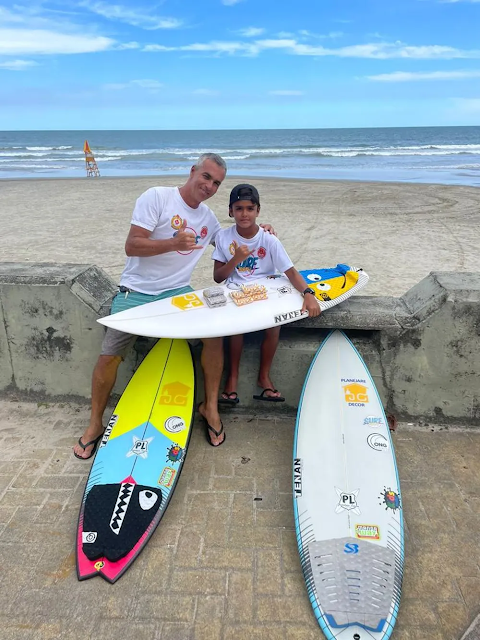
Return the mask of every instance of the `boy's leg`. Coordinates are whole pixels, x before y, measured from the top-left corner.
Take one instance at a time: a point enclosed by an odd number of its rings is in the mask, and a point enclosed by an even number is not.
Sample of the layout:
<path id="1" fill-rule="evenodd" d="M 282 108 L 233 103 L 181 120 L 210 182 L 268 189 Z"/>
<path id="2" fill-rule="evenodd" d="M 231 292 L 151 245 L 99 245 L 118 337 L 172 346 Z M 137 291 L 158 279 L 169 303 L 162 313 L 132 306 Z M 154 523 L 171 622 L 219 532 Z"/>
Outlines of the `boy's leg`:
<path id="1" fill-rule="evenodd" d="M 208 339 L 203 339 L 203 346 L 201 360 L 204 376 L 204 384 L 205 398 L 204 402 L 199 405 L 199 412 L 206 420 L 208 424 L 221 435 L 216 436 L 209 430 L 209 436 L 211 441 L 214 446 L 221 445 L 225 436 L 222 432 L 223 427 L 218 410 L 218 398 L 220 385 L 223 369 L 223 338 L 210 338 Z"/>
<path id="2" fill-rule="evenodd" d="M 230 368 L 230 372 L 225 387 L 225 395 L 227 396 L 237 392 L 240 362 L 242 353 L 244 336 L 241 333 L 240 335 L 230 336 L 229 340 Z"/>
<path id="3" fill-rule="evenodd" d="M 258 385 L 264 389 L 270 389 L 273 391 L 265 391 L 265 397 L 279 397 L 281 396 L 280 392 L 273 392 L 275 388 L 270 377 L 270 371 L 274 356 L 279 342 L 280 332 L 280 327 L 274 327 L 266 330 L 261 347 L 261 351 L 260 368 L 258 378 Z"/>

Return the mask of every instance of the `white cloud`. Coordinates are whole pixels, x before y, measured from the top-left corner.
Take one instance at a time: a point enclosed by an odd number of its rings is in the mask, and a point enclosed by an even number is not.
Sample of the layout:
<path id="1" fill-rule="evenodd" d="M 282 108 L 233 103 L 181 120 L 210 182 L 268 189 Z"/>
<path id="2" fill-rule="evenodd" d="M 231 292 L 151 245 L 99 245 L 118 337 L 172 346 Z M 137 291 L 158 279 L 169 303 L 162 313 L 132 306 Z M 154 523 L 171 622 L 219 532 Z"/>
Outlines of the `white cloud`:
<path id="1" fill-rule="evenodd" d="M 255 55 L 258 53 L 257 48 L 254 44 L 235 42 L 222 42 L 215 41 L 208 43 L 197 43 L 175 47 L 169 47 L 162 45 L 147 45 L 144 47 L 144 51 L 184 51 L 205 53 L 224 54 L 232 55 L 236 54 L 245 55 Z"/>
<path id="2" fill-rule="evenodd" d="M 376 38 L 384 41 L 388 39 L 387 36 L 381 34 L 377 32 L 375 32 L 368 34 L 367 38 Z"/>
<path id="3" fill-rule="evenodd" d="M 13 13 L 6 8 L 0 6 L 0 24 L 23 23 L 25 19 L 22 15 Z"/>
<path id="4" fill-rule="evenodd" d="M 299 34 L 304 37 L 308 37 L 318 39 L 335 39 L 344 36 L 343 32 L 337 31 L 333 31 L 326 34 L 316 34 L 311 32 L 307 30 L 299 30 Z"/>
<path id="5" fill-rule="evenodd" d="M 143 88 L 150 89 L 158 89 L 164 86 L 163 85 L 163 84 L 156 80 L 147 79 L 135 80 L 131 82 Z"/>
<path id="6" fill-rule="evenodd" d="M 183 26 L 183 21 L 172 17 L 164 17 L 152 15 L 147 12 L 141 10 L 119 5 L 112 5 L 105 2 L 92 2 L 86 1 L 81 3 L 81 6 L 96 14 L 108 19 L 121 22 L 147 30 L 170 29 L 175 29 Z"/>
<path id="7" fill-rule="evenodd" d="M 140 44 L 136 42 L 130 42 L 128 43 L 120 44 L 115 47 L 116 50 L 125 50 L 136 49 L 140 48 Z"/>
<path id="8" fill-rule="evenodd" d="M 480 98 L 467 99 L 465 98 L 458 98 L 454 100 L 455 108 L 466 114 L 480 115 Z"/>
<path id="9" fill-rule="evenodd" d="M 270 95 L 285 96 L 298 96 L 303 95 L 305 94 L 301 91 L 295 90 L 274 90 L 269 92 Z"/>
<path id="10" fill-rule="evenodd" d="M 20 71 L 24 70 L 33 66 L 37 66 L 37 63 L 32 61 L 18 60 L 12 60 L 12 61 L 0 63 L 0 69 L 5 69 L 13 71 Z"/>
<path id="11" fill-rule="evenodd" d="M 201 88 L 199 89 L 195 90 L 194 89 L 193 94 L 197 95 L 212 96 L 214 96 L 219 95 L 219 91 Z"/>
<path id="12" fill-rule="evenodd" d="M 238 31 L 239 35 L 246 37 L 255 37 L 261 35 L 265 32 L 265 28 L 249 27 Z"/>
<path id="13" fill-rule="evenodd" d="M 77 24 L 71 20 L 78 19 L 78 11 L 58 10 L 47 8 L 42 5 L 22 5 L 14 4 L 11 11 L 4 7 L 0 7 L 0 26 L 4 26 L 8 25 L 25 28 L 33 30 L 40 29 L 54 31 L 64 33 L 85 33 L 85 26 Z"/>
<path id="14" fill-rule="evenodd" d="M 103 85 L 103 88 L 107 90 L 123 90 L 135 87 L 140 87 L 140 88 L 149 90 L 151 92 L 156 92 L 165 85 L 156 80 L 148 79 L 135 79 L 137 80 L 132 80 L 125 83 L 111 83 Z"/>
<path id="15" fill-rule="evenodd" d="M 196 43 L 174 47 L 166 47 L 162 45 L 147 45 L 143 50 L 148 51 L 181 51 L 248 56 L 257 56 L 264 51 L 278 50 L 291 55 L 324 57 L 328 56 L 346 58 L 392 59 L 473 59 L 480 58 L 480 50 L 463 50 L 448 46 L 436 45 L 411 46 L 401 42 L 390 43 L 386 42 L 356 45 L 334 48 L 330 48 L 299 43 L 293 38 L 278 38 L 276 39 L 265 39 L 248 42 L 213 41 L 206 43 Z"/>
<path id="16" fill-rule="evenodd" d="M 142 50 L 144 51 L 151 52 L 162 51 L 164 52 L 169 51 L 173 51 L 176 49 L 173 47 L 168 47 L 163 45 L 159 45 L 153 44 L 155 45 L 146 45 Z"/>
<path id="17" fill-rule="evenodd" d="M 445 71 L 423 72 L 405 72 L 399 71 L 387 74 L 382 74 L 371 76 L 367 76 L 367 80 L 382 82 L 404 82 L 417 81 L 440 80 L 451 80 L 471 78 L 480 77 L 480 70 L 461 70 L 457 71 Z"/>
<path id="18" fill-rule="evenodd" d="M 97 52 L 109 49 L 114 45 L 114 40 L 106 37 L 59 33 L 53 31 L 41 29 L 0 29 L 0 55 L 40 55 L 63 54 L 73 54 Z"/>
<path id="19" fill-rule="evenodd" d="M 332 31 L 334 32 L 329 32 L 329 33 L 321 37 L 334 39 L 339 38 L 344 36 L 344 33 L 340 31 Z"/>

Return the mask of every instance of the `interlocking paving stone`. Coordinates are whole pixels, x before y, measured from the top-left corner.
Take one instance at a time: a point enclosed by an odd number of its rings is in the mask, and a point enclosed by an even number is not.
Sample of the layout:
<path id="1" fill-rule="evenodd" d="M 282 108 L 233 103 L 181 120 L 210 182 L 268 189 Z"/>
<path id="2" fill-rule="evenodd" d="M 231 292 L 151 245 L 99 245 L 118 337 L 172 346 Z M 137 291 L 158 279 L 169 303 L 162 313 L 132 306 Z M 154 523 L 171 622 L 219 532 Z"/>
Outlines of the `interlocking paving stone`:
<path id="1" fill-rule="evenodd" d="M 76 579 L 74 546 L 78 512 L 91 462 L 77 461 L 70 451 L 88 419 L 88 407 L 71 404 L 38 404 L 0 400 L 0 637 L 4 640 L 80 640 L 114 640 L 131 638 L 158 640 L 314 640 L 322 638 L 308 598 L 299 561 L 294 528 L 291 488 L 291 459 L 294 419 L 260 419 L 225 414 L 224 421 L 229 438 L 217 451 L 208 446 L 201 425 L 196 422 L 185 467 L 165 517 L 140 557 L 114 586 L 98 578 L 82 582 Z M 469 630 L 464 640 L 480 640 L 480 620 L 472 624 L 480 605 L 480 477 L 478 470 L 480 431 L 411 427 L 400 423 L 394 439 L 402 487 L 404 512 L 407 528 L 405 580 L 398 621 L 391 640 L 458 640 Z"/>

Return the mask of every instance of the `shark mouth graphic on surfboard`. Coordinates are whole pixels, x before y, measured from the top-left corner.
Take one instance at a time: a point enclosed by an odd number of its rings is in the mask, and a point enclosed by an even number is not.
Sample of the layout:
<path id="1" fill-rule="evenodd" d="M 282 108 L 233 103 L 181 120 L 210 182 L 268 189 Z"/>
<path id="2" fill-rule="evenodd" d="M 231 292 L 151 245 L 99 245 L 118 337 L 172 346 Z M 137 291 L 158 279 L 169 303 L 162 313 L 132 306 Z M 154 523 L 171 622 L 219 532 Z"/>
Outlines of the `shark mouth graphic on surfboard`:
<path id="1" fill-rule="evenodd" d="M 116 562 L 127 555 L 133 549 L 152 522 L 161 505 L 162 497 L 161 490 L 137 484 L 131 476 L 121 483 L 115 484 L 95 485 L 88 494 L 85 504 L 82 537 L 82 551 L 89 560 L 97 560 L 102 557 L 112 562 Z"/>

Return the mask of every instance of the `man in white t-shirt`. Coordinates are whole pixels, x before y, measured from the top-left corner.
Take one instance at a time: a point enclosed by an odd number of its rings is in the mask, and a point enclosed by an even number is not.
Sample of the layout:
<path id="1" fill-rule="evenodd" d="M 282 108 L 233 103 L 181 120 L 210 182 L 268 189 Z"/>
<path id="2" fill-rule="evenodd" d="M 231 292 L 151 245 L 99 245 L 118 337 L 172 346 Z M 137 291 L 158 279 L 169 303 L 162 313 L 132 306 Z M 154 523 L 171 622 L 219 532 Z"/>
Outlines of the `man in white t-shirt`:
<path id="1" fill-rule="evenodd" d="M 119 293 L 113 298 L 111 313 L 115 313 L 137 305 L 192 291 L 190 280 L 194 268 L 201 256 L 204 248 L 213 242 L 221 227 L 213 212 L 204 202 L 216 193 L 226 174 L 226 163 L 219 155 L 203 154 L 192 168 L 187 182 L 181 187 L 156 187 L 149 189 L 138 198 L 133 212 L 130 229 L 125 246 L 127 257 L 126 264 L 120 280 Z M 137 337 L 108 328 L 102 344 L 102 350 L 93 373 L 92 388 L 91 416 L 89 425 L 74 448 L 74 455 L 81 459 L 88 459 L 93 456 L 104 431 L 102 417 L 115 382 L 118 368 L 128 347 Z M 203 339 L 202 363 L 205 385 L 205 400 L 198 409 L 206 424 L 210 445 L 219 446 L 224 440 L 223 425 L 218 412 L 218 393 L 223 367 L 223 338 Z"/>

